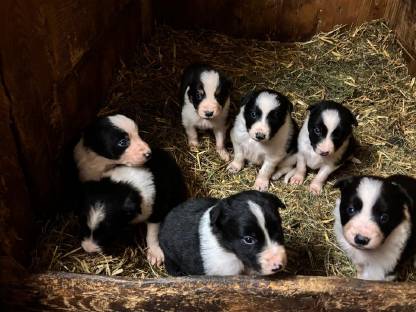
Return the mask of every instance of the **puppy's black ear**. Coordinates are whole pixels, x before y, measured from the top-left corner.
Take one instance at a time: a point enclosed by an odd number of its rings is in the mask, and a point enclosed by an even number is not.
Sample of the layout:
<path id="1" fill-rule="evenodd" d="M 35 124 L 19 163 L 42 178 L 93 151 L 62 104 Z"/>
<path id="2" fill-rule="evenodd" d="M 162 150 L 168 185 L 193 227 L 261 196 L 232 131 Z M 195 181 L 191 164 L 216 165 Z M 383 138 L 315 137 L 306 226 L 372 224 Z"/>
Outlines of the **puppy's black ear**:
<path id="1" fill-rule="evenodd" d="M 334 185 L 333 187 L 336 188 L 341 189 L 341 190 L 348 186 L 349 185 L 353 182 L 354 178 L 353 176 L 347 176 L 349 177 L 344 177 L 337 180 Z"/>
<path id="2" fill-rule="evenodd" d="M 279 92 L 277 92 L 278 96 L 277 95 L 277 100 L 282 103 L 285 103 L 288 107 L 289 112 L 293 112 L 293 108 L 294 108 L 292 103 L 289 99 L 289 98 Z"/>
<path id="3" fill-rule="evenodd" d="M 263 192 L 262 195 L 264 199 L 272 204 L 276 209 L 280 208 L 285 209 L 286 207 L 282 201 L 276 196 L 273 194 L 267 192 Z"/>
<path id="4" fill-rule="evenodd" d="M 350 116 L 350 120 L 353 126 L 357 127 L 358 126 L 358 122 L 355 115 L 348 109 L 348 110 Z"/>
<path id="5" fill-rule="evenodd" d="M 414 206 L 414 201 L 405 188 L 397 182 L 395 181 L 390 181 L 389 183 L 402 195 L 404 203 L 408 206 L 409 209 Z"/>
<path id="6" fill-rule="evenodd" d="M 230 93 L 233 87 L 233 83 L 232 82 L 229 78 L 222 74 L 220 74 L 220 79 L 224 89 L 227 90 L 227 93 Z"/>
<path id="7" fill-rule="evenodd" d="M 240 106 L 241 107 L 249 103 L 255 96 L 257 92 L 255 91 L 251 91 L 249 92 L 241 99 Z"/>

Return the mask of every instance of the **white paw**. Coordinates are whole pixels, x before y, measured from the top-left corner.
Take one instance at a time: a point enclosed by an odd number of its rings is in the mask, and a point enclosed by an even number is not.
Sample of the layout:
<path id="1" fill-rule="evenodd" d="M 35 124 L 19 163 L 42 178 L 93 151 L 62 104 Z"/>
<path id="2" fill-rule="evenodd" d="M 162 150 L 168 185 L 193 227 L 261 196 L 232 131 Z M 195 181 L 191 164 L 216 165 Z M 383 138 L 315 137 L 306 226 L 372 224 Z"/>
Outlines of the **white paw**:
<path id="1" fill-rule="evenodd" d="M 161 246 L 156 245 L 154 246 L 149 246 L 147 252 L 147 259 L 154 267 L 154 265 L 161 266 L 164 261 L 164 254 L 160 247 Z"/>
<path id="2" fill-rule="evenodd" d="M 230 159 L 230 155 L 226 149 L 224 148 L 217 148 L 217 153 L 219 154 L 220 158 L 226 162 L 228 162 Z"/>
<path id="3" fill-rule="evenodd" d="M 312 182 L 309 188 L 310 192 L 314 194 L 314 195 L 318 195 L 320 194 L 322 190 L 322 185 L 323 187 L 322 183 L 320 183 L 312 181 Z"/>
<path id="4" fill-rule="evenodd" d="M 232 162 L 227 166 L 227 170 L 231 173 L 235 173 L 239 172 L 242 168 L 242 165 L 234 161 Z"/>
<path id="5" fill-rule="evenodd" d="M 286 172 L 282 170 L 279 170 L 275 172 L 271 179 L 274 181 L 279 180 Z"/>
<path id="6" fill-rule="evenodd" d="M 197 139 L 193 139 L 195 140 L 189 140 L 189 144 L 188 142 L 190 149 L 196 149 L 199 145 L 199 143 Z"/>
<path id="7" fill-rule="evenodd" d="M 300 174 L 296 174 L 290 178 L 290 184 L 297 185 L 299 185 L 303 183 L 304 181 L 304 176 Z"/>
<path id="8" fill-rule="evenodd" d="M 257 178 L 254 185 L 254 189 L 262 192 L 267 191 L 269 186 L 269 181 L 267 179 Z"/>

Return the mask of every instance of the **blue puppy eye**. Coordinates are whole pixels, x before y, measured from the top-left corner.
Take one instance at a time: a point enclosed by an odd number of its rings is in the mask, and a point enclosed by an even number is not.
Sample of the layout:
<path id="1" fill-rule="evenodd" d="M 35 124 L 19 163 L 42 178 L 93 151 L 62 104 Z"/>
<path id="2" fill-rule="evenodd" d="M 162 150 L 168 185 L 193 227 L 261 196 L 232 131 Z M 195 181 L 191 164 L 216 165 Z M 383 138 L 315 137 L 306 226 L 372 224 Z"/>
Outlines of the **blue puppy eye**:
<path id="1" fill-rule="evenodd" d="M 321 133 L 321 129 L 317 127 L 316 126 L 313 130 L 315 134 L 320 135 Z"/>
<path id="2" fill-rule="evenodd" d="M 355 214 L 355 208 L 351 206 L 352 207 L 348 207 L 347 210 L 348 215 L 351 216 Z"/>
<path id="3" fill-rule="evenodd" d="M 248 245 L 252 245 L 256 243 L 257 241 L 254 237 L 250 236 L 244 236 L 242 240 L 243 243 Z"/>
<path id="4" fill-rule="evenodd" d="M 117 145 L 120 147 L 127 147 L 129 144 L 129 140 L 127 139 L 120 139 L 122 140 L 118 141 Z"/>
<path id="5" fill-rule="evenodd" d="M 389 215 L 387 213 L 383 213 L 380 217 L 380 223 L 383 224 L 387 223 L 389 220 Z"/>
<path id="6" fill-rule="evenodd" d="M 252 118 L 256 118 L 257 116 L 256 112 L 254 111 L 253 110 L 250 114 L 250 115 Z"/>

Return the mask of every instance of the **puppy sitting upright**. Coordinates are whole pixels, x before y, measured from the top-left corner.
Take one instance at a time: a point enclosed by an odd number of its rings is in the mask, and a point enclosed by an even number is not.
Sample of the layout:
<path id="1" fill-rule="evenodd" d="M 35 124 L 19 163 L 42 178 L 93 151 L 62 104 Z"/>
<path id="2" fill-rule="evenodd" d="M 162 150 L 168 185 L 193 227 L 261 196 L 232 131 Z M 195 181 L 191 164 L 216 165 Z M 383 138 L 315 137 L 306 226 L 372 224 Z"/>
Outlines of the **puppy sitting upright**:
<path id="1" fill-rule="evenodd" d="M 338 181 L 334 186 L 341 189 L 341 198 L 337 200 L 335 210 L 335 223 L 334 227 L 336 236 L 341 248 L 345 251 L 357 268 L 357 274 L 358 278 L 369 280 L 391 280 L 395 278 L 395 272 L 399 265 L 415 256 L 416 248 L 416 232 L 415 228 L 416 222 L 416 179 L 400 175 L 395 175 L 387 178 L 368 176 L 351 177 Z"/>
<path id="2" fill-rule="evenodd" d="M 197 129 L 212 129 L 215 135 L 217 152 L 223 160 L 229 161 L 229 154 L 225 148 L 226 124 L 230 103 L 231 82 L 223 75 L 209 65 L 197 64 L 193 64 L 186 68 L 183 74 L 180 92 L 181 102 L 183 102 L 182 115 L 182 122 L 188 138 L 188 142 L 190 146 L 198 146 L 198 142 Z"/>
<path id="3" fill-rule="evenodd" d="M 264 275 L 274 274 L 284 268 L 287 261 L 284 243 L 284 237 L 278 208 L 285 206 L 275 195 L 253 191 L 245 191 L 221 200 L 208 198 L 189 200 L 176 207 L 170 212 L 161 226 L 160 235 L 160 244 L 165 255 L 165 263 L 168 273 L 172 275 L 235 275 L 245 273 L 254 273 Z"/>
<path id="4" fill-rule="evenodd" d="M 276 91 L 265 89 L 251 92 L 242 99 L 241 108 L 231 131 L 231 138 L 234 150 L 234 160 L 228 165 L 228 170 L 233 173 L 240 171 L 243 168 L 245 160 L 258 165 L 262 165 L 255 182 L 254 187 L 256 190 L 265 191 L 268 189 L 270 178 L 277 166 L 280 164 L 291 169 L 296 160 L 289 164 L 284 160 L 296 152 L 296 143 L 298 131 L 297 125 L 290 115 L 294 107 L 287 97 Z"/>
<path id="5" fill-rule="evenodd" d="M 148 145 L 139 136 L 137 124 L 129 118 L 123 115 L 118 114 L 112 116 L 100 117 L 89 126 L 84 132 L 82 137 L 74 149 L 74 158 L 79 171 L 79 177 L 81 181 L 100 180 L 104 172 L 118 165 L 135 166 L 142 166 L 151 156 L 151 150 Z"/>
<path id="6" fill-rule="evenodd" d="M 315 194 L 320 194 L 323 186 L 329 175 L 343 164 L 348 158 L 352 157 L 353 148 L 355 143 L 352 131 L 354 126 L 358 125 L 357 120 L 350 110 L 338 103 L 331 101 L 322 101 L 309 107 L 309 113 L 300 131 L 298 139 L 298 148 L 296 168 L 289 172 L 285 177 L 286 182 L 290 180 L 290 184 L 302 184 L 306 174 L 306 168 L 319 169 L 318 175 L 314 178 L 310 186 L 310 191 Z"/>

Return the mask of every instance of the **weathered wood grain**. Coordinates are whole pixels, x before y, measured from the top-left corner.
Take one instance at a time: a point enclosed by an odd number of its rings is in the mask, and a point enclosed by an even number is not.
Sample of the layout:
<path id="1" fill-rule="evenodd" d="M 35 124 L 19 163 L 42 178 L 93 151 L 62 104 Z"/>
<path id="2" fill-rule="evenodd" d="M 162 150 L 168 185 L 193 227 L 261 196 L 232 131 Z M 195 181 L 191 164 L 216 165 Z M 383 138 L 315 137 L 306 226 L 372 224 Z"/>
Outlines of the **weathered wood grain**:
<path id="1" fill-rule="evenodd" d="M 385 18 L 390 26 L 395 32 L 405 51 L 405 56 L 407 57 L 409 64 L 409 72 L 416 75 L 416 1 L 412 0 L 393 0 L 388 2 L 385 14 Z"/>
<path id="2" fill-rule="evenodd" d="M 173 278 L 154 280 L 137 280 L 65 273 L 45 273 L 47 274 L 34 275 L 19 283 L 13 283 L 2 287 L 4 306 L 11 311 L 49 311 L 53 310 L 72 311 L 239 311 L 402 311 L 414 311 L 416 304 L 416 286 L 410 283 L 392 283 L 370 282 L 351 279 L 297 276 L 278 279 L 268 279 L 244 277 L 224 278 L 201 277 L 189 278 Z"/>
<path id="3" fill-rule="evenodd" d="M 283 41 L 291 41 L 306 40 L 316 33 L 322 31 L 328 31 L 338 24 L 359 24 L 365 21 L 383 17 L 385 7 L 387 0 L 365 0 L 361 1 L 339 0 L 276 0 L 264 1 L 250 0 L 246 1 L 230 0 L 226 1 L 216 0 L 209 1 L 199 0 L 180 0 L 176 1 L 162 0 L 155 0 L 155 13 L 159 23 L 165 23 L 178 28 L 204 28 L 242 37 L 267 38 Z"/>

